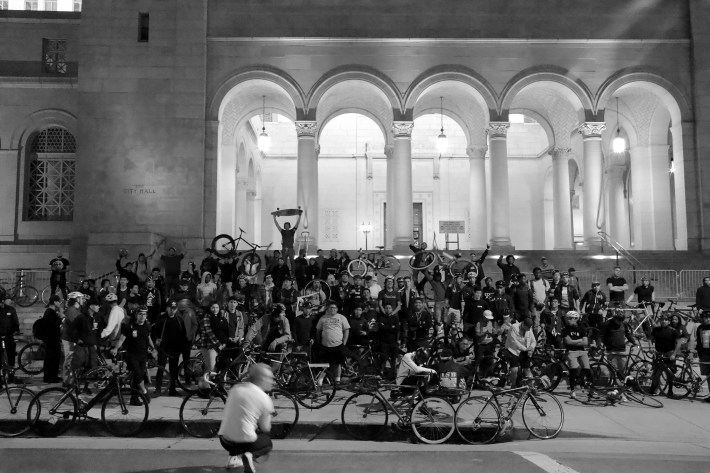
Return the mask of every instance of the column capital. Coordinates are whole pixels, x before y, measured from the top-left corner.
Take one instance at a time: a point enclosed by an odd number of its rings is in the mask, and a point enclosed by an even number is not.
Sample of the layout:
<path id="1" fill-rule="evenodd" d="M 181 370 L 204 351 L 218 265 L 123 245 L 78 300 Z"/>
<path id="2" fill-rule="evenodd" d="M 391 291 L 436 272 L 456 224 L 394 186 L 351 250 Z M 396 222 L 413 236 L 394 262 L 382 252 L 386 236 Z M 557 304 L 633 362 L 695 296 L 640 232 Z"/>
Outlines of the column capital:
<path id="1" fill-rule="evenodd" d="M 563 159 L 567 159 L 571 150 L 571 148 L 567 148 L 555 147 L 549 151 L 549 153 L 552 157 L 553 160 Z"/>
<path id="2" fill-rule="evenodd" d="M 486 130 L 490 138 L 507 138 L 507 132 L 510 126 L 510 122 L 490 122 Z"/>
<path id="3" fill-rule="evenodd" d="M 580 126 L 579 131 L 583 136 L 584 139 L 601 139 L 602 132 L 607 128 L 605 122 L 585 122 Z"/>
<path id="4" fill-rule="evenodd" d="M 467 154 L 470 159 L 484 159 L 488 150 L 488 146 L 473 146 L 467 148 L 466 151 Z"/>
<path id="5" fill-rule="evenodd" d="M 413 121 L 392 121 L 392 131 L 395 138 L 411 138 L 411 136 L 414 124 Z"/>
<path id="6" fill-rule="evenodd" d="M 316 121 L 296 121 L 295 124 L 298 138 L 304 137 L 315 138 L 318 129 L 318 125 Z"/>

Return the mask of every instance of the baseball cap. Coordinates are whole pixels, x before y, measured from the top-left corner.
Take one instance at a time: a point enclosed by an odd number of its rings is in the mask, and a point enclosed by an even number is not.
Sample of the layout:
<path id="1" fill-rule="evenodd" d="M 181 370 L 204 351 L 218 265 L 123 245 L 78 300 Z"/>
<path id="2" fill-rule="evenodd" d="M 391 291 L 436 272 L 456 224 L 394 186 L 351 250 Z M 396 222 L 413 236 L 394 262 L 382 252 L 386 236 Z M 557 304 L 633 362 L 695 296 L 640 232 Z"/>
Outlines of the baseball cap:
<path id="1" fill-rule="evenodd" d="M 601 285 L 599 281 L 593 281 L 592 283 L 592 287 L 596 286 L 600 286 Z"/>
<path id="2" fill-rule="evenodd" d="M 505 283 L 503 280 L 499 280 L 495 282 L 496 287 L 505 287 L 506 284 Z"/>

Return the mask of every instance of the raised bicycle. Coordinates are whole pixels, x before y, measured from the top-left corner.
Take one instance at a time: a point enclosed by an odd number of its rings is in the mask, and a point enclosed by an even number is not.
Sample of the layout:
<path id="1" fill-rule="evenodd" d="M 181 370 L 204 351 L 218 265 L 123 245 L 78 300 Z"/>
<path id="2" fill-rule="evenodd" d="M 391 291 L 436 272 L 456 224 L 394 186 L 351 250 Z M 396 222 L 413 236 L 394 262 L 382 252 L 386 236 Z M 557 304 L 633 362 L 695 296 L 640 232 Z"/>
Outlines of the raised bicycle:
<path id="1" fill-rule="evenodd" d="M 263 269 L 263 262 L 257 250 L 263 249 L 268 250 L 271 245 L 259 245 L 248 242 L 242 235 L 247 232 L 239 227 L 240 234 L 235 238 L 227 234 L 222 234 L 215 236 L 208 250 L 220 258 L 230 258 L 239 259 L 239 266 L 243 268 L 243 272 L 246 276 L 251 277 L 256 276 L 259 271 Z M 239 251 L 239 245 L 241 242 L 250 249 L 243 253 Z"/>
<path id="2" fill-rule="evenodd" d="M 399 273 L 401 265 L 399 261 L 395 256 L 387 254 L 383 254 L 384 246 L 377 246 L 378 252 L 365 252 L 360 248 L 357 258 L 350 261 L 348 265 L 348 271 L 351 276 L 364 276 L 369 273 L 378 273 L 384 277 L 391 276 L 395 276 Z"/>

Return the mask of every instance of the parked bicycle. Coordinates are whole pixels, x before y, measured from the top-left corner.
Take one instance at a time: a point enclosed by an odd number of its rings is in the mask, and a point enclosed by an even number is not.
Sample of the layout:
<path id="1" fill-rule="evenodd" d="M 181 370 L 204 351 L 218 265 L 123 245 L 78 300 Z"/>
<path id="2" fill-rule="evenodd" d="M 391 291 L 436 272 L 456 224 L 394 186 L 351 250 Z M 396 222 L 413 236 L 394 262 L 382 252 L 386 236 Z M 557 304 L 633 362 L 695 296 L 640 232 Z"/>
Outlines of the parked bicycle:
<path id="1" fill-rule="evenodd" d="M 226 372 L 219 373 L 209 372 L 204 374 L 203 379 L 210 386 L 208 392 L 201 391 L 189 394 L 183 399 L 179 411 L 179 415 L 181 426 L 189 435 L 200 438 L 210 438 L 217 435 L 220 424 L 224 417 L 225 405 L 228 393 L 226 379 Z M 295 399 L 288 393 L 278 388 L 268 393 L 274 405 L 274 412 L 272 416 L 271 438 L 284 439 L 297 424 L 299 417 L 299 409 Z"/>
<path id="2" fill-rule="evenodd" d="M 134 436 L 140 432 L 146 424 L 149 413 L 148 400 L 140 391 L 124 385 L 123 363 L 118 363 L 119 369 L 111 374 L 105 386 L 95 395 L 85 401 L 82 395 L 82 380 L 80 376 L 73 376 L 73 384 L 68 388 L 53 387 L 39 391 L 30 404 L 27 414 L 32 421 L 32 428 L 39 435 L 45 437 L 55 437 L 67 431 L 77 418 L 99 420 L 99 414 L 94 411 L 101 404 L 100 419 L 109 432 L 117 436 L 124 437 Z"/>
<path id="3" fill-rule="evenodd" d="M 527 378 L 525 386 L 519 388 L 500 390 L 492 390 L 491 396 L 472 396 L 463 401 L 456 410 L 455 427 L 460 437 L 465 441 L 472 444 L 489 444 L 513 428 L 513 414 L 520 408 L 522 412 L 523 423 L 529 433 L 540 439 L 551 439 L 556 437 L 561 430 L 564 422 L 564 412 L 561 404 L 555 396 L 546 392 L 540 392 L 533 386 L 540 383 L 539 378 Z M 506 402 L 500 402 L 504 397 Z"/>
<path id="4" fill-rule="evenodd" d="M 4 286 L 3 283 L 8 284 L 10 281 L 0 281 L 0 294 L 3 294 L 10 298 L 15 304 L 21 307 L 30 307 L 36 302 L 39 296 L 37 289 L 32 286 L 25 283 L 25 275 L 23 270 L 18 270 L 19 272 L 12 286 Z"/>
<path id="5" fill-rule="evenodd" d="M 348 271 L 351 276 L 364 276 L 369 273 L 373 274 L 378 273 L 384 277 L 391 276 L 395 276 L 399 273 L 401 264 L 395 256 L 388 254 L 383 254 L 384 246 L 377 246 L 378 251 L 365 253 L 361 248 L 357 258 L 350 261 L 348 265 Z"/>
<path id="6" fill-rule="evenodd" d="M 419 441 L 430 444 L 441 444 L 450 438 L 454 431 L 454 423 L 455 409 L 447 400 L 437 397 L 422 397 L 422 391 L 429 375 L 418 375 L 419 381 L 417 386 L 407 387 L 411 392 L 402 391 L 402 385 L 383 383 L 379 376 L 363 376 L 364 391 L 355 393 L 346 400 L 341 411 L 341 421 L 346 431 L 353 437 L 360 440 L 374 440 L 387 428 L 390 413 L 396 416 L 397 420 L 394 426 L 400 430 L 413 432 Z M 383 395 L 387 391 L 396 393 L 390 396 Z"/>
<path id="7" fill-rule="evenodd" d="M 9 366 L 4 338 L 0 338 L 0 381 L 2 389 L 0 391 L 0 437 L 17 437 L 30 430 L 32 418 L 28 416 L 29 408 L 35 396 L 31 390 L 23 386 L 10 386 L 9 381 L 14 375 L 14 371 L 13 367 Z"/>

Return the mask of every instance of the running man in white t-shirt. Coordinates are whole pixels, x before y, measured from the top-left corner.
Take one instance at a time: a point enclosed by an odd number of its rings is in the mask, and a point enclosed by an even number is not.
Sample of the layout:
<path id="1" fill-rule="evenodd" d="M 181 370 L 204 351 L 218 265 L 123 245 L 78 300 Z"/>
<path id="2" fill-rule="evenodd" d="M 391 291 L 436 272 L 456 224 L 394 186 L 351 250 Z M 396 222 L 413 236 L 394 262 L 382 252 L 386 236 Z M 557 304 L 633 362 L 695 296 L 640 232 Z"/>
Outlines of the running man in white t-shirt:
<path id="1" fill-rule="evenodd" d="M 218 433 L 222 447 L 230 454 L 226 469 L 244 468 L 245 473 L 255 473 L 254 459 L 267 454 L 272 450 L 272 442 L 268 434 L 271 429 L 271 418 L 274 411 L 273 402 L 266 392 L 273 390 L 274 377 L 271 369 L 268 365 L 260 363 L 251 366 L 248 373 L 247 381 L 236 385 L 229 391 L 225 406 L 225 416 L 222 422 Z M 257 427 L 261 430 L 257 434 Z"/>

